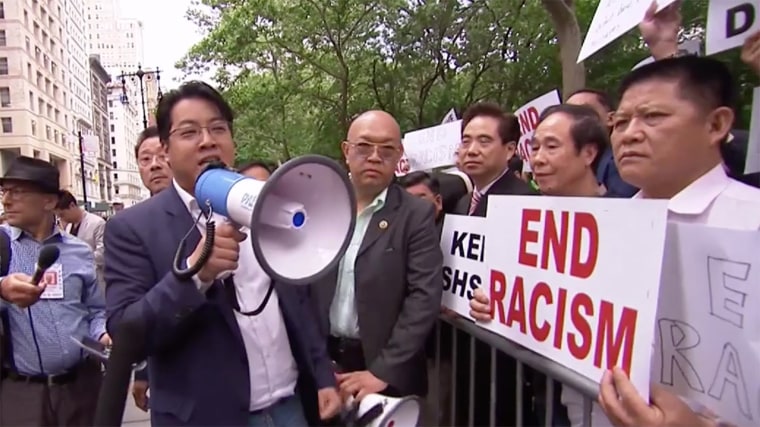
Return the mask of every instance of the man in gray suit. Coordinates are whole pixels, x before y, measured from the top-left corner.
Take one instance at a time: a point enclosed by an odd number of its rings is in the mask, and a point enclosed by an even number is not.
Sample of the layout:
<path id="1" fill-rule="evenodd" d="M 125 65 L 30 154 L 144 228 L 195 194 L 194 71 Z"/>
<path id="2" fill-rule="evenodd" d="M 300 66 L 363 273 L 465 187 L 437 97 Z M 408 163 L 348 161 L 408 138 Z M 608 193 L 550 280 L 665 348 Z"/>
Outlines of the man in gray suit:
<path id="1" fill-rule="evenodd" d="M 104 255 L 104 249 L 103 238 L 105 226 L 105 221 L 102 217 L 88 212 L 79 206 L 75 197 L 69 191 L 63 191 L 56 207 L 56 214 L 65 226 L 66 231 L 87 243 L 93 249 L 98 283 L 103 291 L 106 284 L 103 279 Z"/>
<path id="2" fill-rule="evenodd" d="M 351 125 L 342 147 L 357 197 L 357 218 L 353 236 L 345 256 L 331 274 L 315 284 L 313 289 L 321 326 L 328 337 L 328 351 L 339 369 L 338 380 L 342 394 L 356 396 L 359 400 L 371 392 L 394 396 L 413 395 L 425 396 L 427 390 L 425 342 L 440 312 L 442 285 L 442 257 L 435 228 L 433 204 L 409 194 L 396 184 L 392 184 L 395 167 L 403 152 L 400 129 L 394 118 L 383 111 L 369 111 L 357 117 Z"/>

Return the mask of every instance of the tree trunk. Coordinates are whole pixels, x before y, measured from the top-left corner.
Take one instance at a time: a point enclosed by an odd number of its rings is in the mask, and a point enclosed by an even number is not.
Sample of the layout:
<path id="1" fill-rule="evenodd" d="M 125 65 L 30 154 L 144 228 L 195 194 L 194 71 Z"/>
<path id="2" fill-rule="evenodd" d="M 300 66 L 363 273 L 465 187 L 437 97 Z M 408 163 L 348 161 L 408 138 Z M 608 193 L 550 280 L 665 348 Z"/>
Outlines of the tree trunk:
<path id="1" fill-rule="evenodd" d="M 575 91 L 581 89 L 585 86 L 585 68 L 583 63 L 576 63 L 582 43 L 582 36 L 573 6 L 573 0 L 542 0 L 543 7 L 549 15 L 556 32 L 560 48 L 560 58 L 562 70 L 562 94 L 563 100 Z"/>

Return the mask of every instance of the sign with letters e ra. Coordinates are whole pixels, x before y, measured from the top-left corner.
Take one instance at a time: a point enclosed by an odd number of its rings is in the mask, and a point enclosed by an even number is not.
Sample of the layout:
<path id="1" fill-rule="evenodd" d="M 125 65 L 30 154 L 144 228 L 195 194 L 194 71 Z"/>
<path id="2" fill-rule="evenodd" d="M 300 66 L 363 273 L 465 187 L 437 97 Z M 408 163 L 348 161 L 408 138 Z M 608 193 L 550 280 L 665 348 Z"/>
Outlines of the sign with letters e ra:
<path id="1" fill-rule="evenodd" d="M 484 261 L 486 252 L 485 219 L 481 217 L 475 217 L 456 215 L 446 215 L 441 238 L 441 249 L 444 255 L 443 276 L 443 290 L 442 305 L 456 312 L 461 315 L 469 318 L 469 301 L 473 296 L 473 292 L 478 288 L 486 284 L 488 270 Z"/>
<path id="2" fill-rule="evenodd" d="M 691 401 L 696 401 L 732 425 L 743 426 L 760 425 L 760 309 L 760 233 L 753 231 L 726 230 L 699 225 L 670 223 L 668 228 L 655 335 L 656 337 L 651 372 L 653 382 L 658 382 Z"/>
<path id="3" fill-rule="evenodd" d="M 618 366 L 628 373 L 633 383 L 644 398 L 648 398 L 651 354 L 667 218 L 667 201 L 597 198 L 514 196 L 490 196 L 485 231 L 489 248 L 484 259 L 490 271 L 483 285 L 490 295 L 494 320 L 484 327 L 572 370 L 595 382 L 599 381 L 606 369 Z"/>

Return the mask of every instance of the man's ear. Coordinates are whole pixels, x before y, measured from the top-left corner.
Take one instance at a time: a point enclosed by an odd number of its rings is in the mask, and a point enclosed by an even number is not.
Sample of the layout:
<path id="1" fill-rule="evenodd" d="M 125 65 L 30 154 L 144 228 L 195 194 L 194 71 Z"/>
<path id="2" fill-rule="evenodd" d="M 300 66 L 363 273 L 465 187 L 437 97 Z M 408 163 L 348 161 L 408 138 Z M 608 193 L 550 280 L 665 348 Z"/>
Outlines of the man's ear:
<path id="1" fill-rule="evenodd" d="M 734 123 L 735 117 L 733 110 L 730 108 L 723 106 L 714 110 L 708 115 L 706 123 L 710 137 L 710 144 L 716 148 L 726 141 L 729 134 Z"/>

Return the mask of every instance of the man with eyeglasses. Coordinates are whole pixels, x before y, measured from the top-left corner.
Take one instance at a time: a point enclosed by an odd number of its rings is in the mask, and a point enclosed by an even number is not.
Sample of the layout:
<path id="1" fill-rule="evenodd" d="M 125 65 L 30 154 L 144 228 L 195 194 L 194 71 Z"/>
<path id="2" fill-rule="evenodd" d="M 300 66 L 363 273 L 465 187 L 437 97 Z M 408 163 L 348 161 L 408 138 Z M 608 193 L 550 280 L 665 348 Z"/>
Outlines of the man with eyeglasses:
<path id="1" fill-rule="evenodd" d="M 338 381 L 343 396 L 353 396 L 360 400 L 373 392 L 392 396 L 425 395 L 427 390 L 425 342 L 440 312 L 442 261 L 434 219 L 434 205 L 410 194 L 393 182 L 395 168 L 403 152 L 400 127 L 392 116 L 382 111 L 369 111 L 360 115 L 352 122 L 342 148 L 357 197 L 357 217 L 352 239 L 346 253 L 337 267 L 324 279 L 314 284 L 313 292 L 319 311 L 320 323 L 327 338 L 329 353 L 341 372 Z"/>
<path id="2" fill-rule="evenodd" d="M 152 425 L 193 426 L 220 425 L 230 426 L 267 425 L 278 427 L 304 427 L 334 416 L 341 408 L 334 372 L 314 317 L 308 288 L 273 282 L 258 263 L 250 243 L 250 230 L 240 230 L 219 214 L 211 214 L 216 225 L 209 258 L 191 278 L 174 274 L 173 269 L 194 266 L 206 245 L 205 227 L 207 219 L 194 196 L 194 182 L 209 163 L 220 161 L 230 166 L 234 160 L 233 115 L 231 108 L 218 91 L 204 83 L 192 80 L 164 95 L 157 109 L 157 128 L 173 172 L 172 184 L 153 197 L 116 215 L 107 222 L 105 235 L 108 326 L 114 337 L 145 348 L 134 349 L 147 355 L 151 392 L 150 408 Z M 145 337 L 118 336 L 130 324 L 145 325 Z M 174 255 L 178 248 L 184 249 L 178 256 L 180 265 L 175 264 Z"/>
<path id="3" fill-rule="evenodd" d="M 21 156 L 14 161 L 0 180 L 2 201 L 8 224 L 0 227 L 3 269 L 0 285 L 0 317 L 2 321 L 2 359 L 0 363 L 0 426 L 93 425 L 95 409 L 102 376 L 100 363 L 87 357 L 72 338 L 98 340 L 105 345 L 111 345 L 105 327 L 105 307 L 102 293 L 98 287 L 93 252 L 87 243 L 60 230 L 55 223 L 55 208 L 60 196 L 58 168 L 40 159 Z M 55 245 L 60 253 L 58 259 L 47 269 L 39 283 L 32 283 L 40 252 L 45 245 Z"/>
<path id="4" fill-rule="evenodd" d="M 135 155 L 138 165 L 140 176 L 144 186 L 150 191 L 151 197 L 168 187 L 172 179 L 172 172 L 168 164 L 164 148 L 161 144 L 159 137 L 157 126 L 150 126 L 142 131 L 139 136 L 135 149 Z"/>

